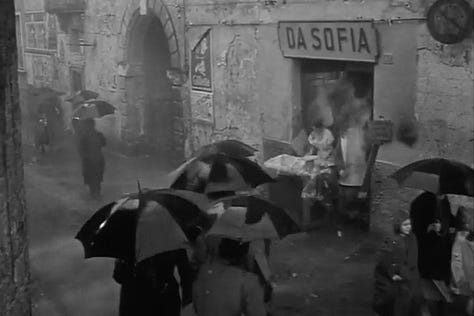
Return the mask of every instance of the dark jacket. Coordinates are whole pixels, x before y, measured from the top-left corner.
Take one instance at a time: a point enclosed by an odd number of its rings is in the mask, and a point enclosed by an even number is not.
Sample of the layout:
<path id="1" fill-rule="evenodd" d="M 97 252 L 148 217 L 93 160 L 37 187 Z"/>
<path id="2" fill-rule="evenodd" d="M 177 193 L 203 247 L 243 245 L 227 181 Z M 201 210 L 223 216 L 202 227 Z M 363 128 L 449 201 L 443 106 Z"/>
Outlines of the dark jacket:
<path id="1" fill-rule="evenodd" d="M 137 315 L 144 316 L 152 315 L 173 316 L 179 316 L 181 311 L 181 306 L 190 303 L 192 298 L 192 283 L 194 278 L 194 274 L 192 270 L 185 249 L 180 249 L 159 254 L 154 256 L 139 263 L 134 267 L 133 266 L 122 262 L 122 266 L 118 265 L 114 273 L 114 279 L 121 284 L 120 309 L 119 316 Z M 180 281 L 179 285 L 174 276 L 174 272 L 175 266 L 178 270 Z M 180 297 L 180 285 L 182 292 L 182 300 Z"/>
<path id="2" fill-rule="evenodd" d="M 196 313 L 199 316 L 238 316 L 242 315 L 251 316 L 266 316 L 266 310 L 264 300 L 264 290 L 260 281 L 257 275 L 247 271 L 243 268 L 226 263 L 220 260 L 216 260 L 211 263 L 204 264 L 201 268 L 197 279 L 194 285 L 193 300 Z"/>
<path id="3" fill-rule="evenodd" d="M 406 237 L 396 236 L 395 238 L 387 240 L 381 254 L 375 269 L 375 292 L 373 304 L 374 310 L 383 316 L 410 316 L 419 315 L 419 310 L 421 294 L 420 285 L 420 280 L 417 263 L 418 259 L 418 253 L 416 237 L 412 234 Z M 393 275 L 398 275 L 403 279 L 400 281 L 393 281 Z"/>
<path id="4" fill-rule="evenodd" d="M 454 236 L 449 231 L 449 227 L 455 227 L 455 217 L 451 214 L 449 201 L 446 198 L 438 203 L 435 195 L 429 192 L 425 192 L 416 198 L 412 203 L 410 213 L 413 220 L 413 230 L 418 239 L 419 247 L 419 259 L 418 264 L 421 277 L 428 279 L 440 280 L 449 282 L 451 273 L 451 253 Z M 442 227 L 441 232 L 428 231 L 428 226 L 437 220 L 440 220 Z"/>
<path id="5" fill-rule="evenodd" d="M 95 130 L 89 130 L 81 136 L 79 147 L 79 153 L 81 157 L 82 163 L 82 168 L 84 183 L 88 185 L 102 182 L 105 166 L 105 162 L 104 157 L 102 151 L 102 147 L 106 146 L 106 141 L 103 134 Z"/>

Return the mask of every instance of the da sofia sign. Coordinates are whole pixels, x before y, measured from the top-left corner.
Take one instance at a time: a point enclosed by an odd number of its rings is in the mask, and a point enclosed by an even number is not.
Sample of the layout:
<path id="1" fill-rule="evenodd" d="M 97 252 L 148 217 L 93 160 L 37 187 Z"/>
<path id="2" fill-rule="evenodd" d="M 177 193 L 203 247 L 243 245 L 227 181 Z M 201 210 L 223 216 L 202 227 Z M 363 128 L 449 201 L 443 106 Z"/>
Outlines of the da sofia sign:
<path id="1" fill-rule="evenodd" d="M 278 29 L 280 46 L 285 57 L 308 58 L 334 60 L 342 60 L 372 62 L 376 62 L 377 50 L 376 34 L 371 22 L 344 22 L 280 22 Z"/>

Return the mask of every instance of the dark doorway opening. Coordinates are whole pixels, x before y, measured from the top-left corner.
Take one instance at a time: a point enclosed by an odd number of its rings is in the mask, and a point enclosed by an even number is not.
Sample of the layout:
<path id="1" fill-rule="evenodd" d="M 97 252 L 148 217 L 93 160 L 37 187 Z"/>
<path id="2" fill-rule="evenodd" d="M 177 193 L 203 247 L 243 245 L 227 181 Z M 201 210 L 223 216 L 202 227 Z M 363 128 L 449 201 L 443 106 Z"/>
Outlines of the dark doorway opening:
<path id="1" fill-rule="evenodd" d="M 81 71 L 74 69 L 70 69 L 71 86 L 72 94 L 79 91 L 84 90 L 84 80 L 83 76 L 82 71 Z"/>
<path id="2" fill-rule="evenodd" d="M 128 77 L 126 84 L 127 88 L 129 107 L 131 107 L 128 120 L 128 131 L 131 132 L 132 139 L 127 141 L 134 143 L 132 147 L 132 154 L 139 154 L 144 153 L 153 154 L 165 163 L 175 159 L 176 136 L 174 132 L 174 124 L 181 116 L 176 106 L 180 99 L 179 92 L 173 88 L 172 83 L 166 74 L 172 67 L 168 39 L 161 22 L 154 14 L 136 17 L 131 30 L 128 47 L 128 62 L 135 70 L 133 76 Z"/>
<path id="3" fill-rule="evenodd" d="M 329 131 L 334 139 L 332 156 L 336 164 L 337 186 L 337 197 L 333 202 L 333 207 L 338 209 L 339 215 L 349 219 L 359 220 L 364 229 L 368 229 L 370 222 L 370 186 L 366 180 L 371 169 L 369 158 L 373 149 L 368 138 L 368 123 L 373 117 L 373 65 L 368 63 L 341 61 L 311 60 L 301 60 L 301 109 L 303 129 L 309 134 L 313 125 L 321 125 Z M 312 221 L 325 214 L 322 210 L 326 208 L 315 202 L 310 212 Z M 361 197 L 361 192 L 367 193 L 365 197 Z"/>

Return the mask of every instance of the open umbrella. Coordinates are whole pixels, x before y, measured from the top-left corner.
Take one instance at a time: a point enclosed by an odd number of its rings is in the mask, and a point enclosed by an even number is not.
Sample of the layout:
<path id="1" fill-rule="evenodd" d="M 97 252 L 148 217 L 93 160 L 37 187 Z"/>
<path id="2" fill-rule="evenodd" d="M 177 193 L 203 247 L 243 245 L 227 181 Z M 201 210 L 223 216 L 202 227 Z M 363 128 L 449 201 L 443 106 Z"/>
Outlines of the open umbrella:
<path id="1" fill-rule="evenodd" d="M 428 159 L 420 160 L 405 166 L 394 173 L 390 177 L 396 180 L 400 186 L 405 186 L 433 192 L 436 194 L 452 194 L 474 196 L 474 169 L 460 162 L 441 158 Z"/>
<path id="2" fill-rule="evenodd" d="M 301 229 L 295 221 L 287 214 L 285 210 L 263 197 L 250 194 L 237 194 L 221 198 L 215 201 L 215 203 L 224 202 L 231 203 L 229 208 L 216 212 L 216 208 L 209 208 L 208 212 L 216 213 L 220 215 L 208 233 L 210 235 L 218 235 L 222 237 L 247 241 L 262 239 L 268 239 L 283 238 L 290 234 L 301 232 Z"/>
<path id="3" fill-rule="evenodd" d="M 185 242 L 196 238 L 200 231 L 209 229 L 213 222 L 213 217 L 205 214 L 205 197 L 197 193 L 191 192 L 184 193 L 174 190 L 154 190 L 145 193 L 138 199 L 130 196 L 106 205 L 97 211 L 81 228 L 76 237 L 83 245 L 85 253 L 85 258 L 98 257 L 109 257 L 138 262 L 159 253 L 184 247 Z"/>
<path id="4" fill-rule="evenodd" d="M 31 109 L 33 112 L 38 113 L 38 112 L 45 113 L 58 106 L 59 106 L 59 101 L 58 97 L 64 94 L 64 93 L 56 90 L 49 87 L 35 87 L 31 85 L 27 85 L 26 94 L 28 99 L 28 103 L 34 105 L 35 108 Z"/>
<path id="5" fill-rule="evenodd" d="M 258 150 L 238 140 L 230 139 L 229 140 L 225 140 L 212 143 L 204 146 L 197 150 L 195 154 L 196 157 L 201 157 L 213 154 L 222 153 L 226 154 L 233 157 L 248 157 L 252 156 Z"/>
<path id="6" fill-rule="evenodd" d="M 184 164 L 170 174 L 171 180 L 170 188 L 185 190 L 189 190 L 208 194 L 210 193 L 226 191 L 245 191 L 265 183 L 274 182 L 273 178 L 268 175 L 257 163 L 246 158 L 228 156 L 222 153 L 208 155 L 200 158 L 194 158 Z"/>
<path id="7" fill-rule="evenodd" d="M 66 100 L 74 105 L 79 105 L 77 104 L 83 103 L 88 100 L 94 99 L 98 98 L 99 94 L 99 93 L 93 91 L 87 90 L 80 90 L 73 95 L 67 98 L 66 99 Z"/>
<path id="8" fill-rule="evenodd" d="M 48 87 L 35 87 L 31 85 L 28 85 L 27 89 L 29 94 L 36 97 L 53 96 L 57 97 L 65 94 L 64 92 L 61 92 L 52 88 Z"/>
<path id="9" fill-rule="evenodd" d="M 109 114 L 113 114 L 116 110 L 114 106 L 107 102 L 102 100 L 90 100 L 78 107 L 73 113 L 73 117 L 80 119 L 100 118 Z"/>

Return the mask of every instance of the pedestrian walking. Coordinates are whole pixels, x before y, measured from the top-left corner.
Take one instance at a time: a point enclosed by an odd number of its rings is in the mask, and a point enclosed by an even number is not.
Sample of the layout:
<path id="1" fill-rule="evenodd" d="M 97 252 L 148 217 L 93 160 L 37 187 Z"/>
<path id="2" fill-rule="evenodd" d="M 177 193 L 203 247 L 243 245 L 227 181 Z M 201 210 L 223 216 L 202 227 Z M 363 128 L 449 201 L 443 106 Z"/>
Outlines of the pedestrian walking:
<path id="1" fill-rule="evenodd" d="M 79 144 L 79 152 L 82 164 L 82 171 L 84 182 L 89 188 L 90 194 L 92 198 L 99 199 L 101 192 L 101 183 L 103 180 L 103 175 L 105 167 L 105 161 L 102 150 L 102 147 L 106 146 L 106 141 L 104 135 L 95 129 L 95 121 L 92 119 L 88 119 L 84 121 L 85 128 L 84 132 L 81 136 Z"/>
<path id="2" fill-rule="evenodd" d="M 192 299 L 192 284 L 194 275 L 185 249 L 164 252 L 144 260 L 134 266 L 129 263 L 121 261 L 116 262 L 114 274 L 114 279 L 121 284 L 120 304 L 119 313 L 120 316 L 130 316 L 134 315 L 147 316 L 161 315 L 162 316 L 180 316 L 182 308 L 190 304 Z M 180 279 L 180 285 L 174 275 L 175 268 L 177 268 Z M 180 297 L 180 287 L 182 295 Z"/>
<path id="3" fill-rule="evenodd" d="M 411 221 L 408 212 L 401 211 L 395 216 L 394 223 L 394 230 L 395 234 L 394 238 L 387 240 L 375 269 L 375 291 L 373 303 L 373 309 L 381 316 L 417 316 L 421 315 L 421 300 L 420 279 L 418 269 L 418 251 L 416 238 L 412 231 Z"/>
<path id="4" fill-rule="evenodd" d="M 43 114 L 35 123 L 35 148 L 43 154 L 46 152 L 46 146 L 50 146 L 50 130 L 47 117 Z"/>
<path id="5" fill-rule="evenodd" d="M 267 312 L 267 316 L 270 316 L 272 311 L 272 300 L 273 294 L 272 275 L 269 264 L 270 255 L 271 239 L 265 239 L 263 240 L 255 240 L 250 242 L 249 247 L 249 254 L 248 252 L 246 267 L 249 272 L 252 272 L 258 276 L 261 284 L 264 290 L 264 301 L 266 305 Z"/>
<path id="6" fill-rule="evenodd" d="M 134 266 L 133 262 L 117 259 L 115 262 L 113 274 L 113 278 L 120 286 L 119 312 L 119 316 L 130 316 L 135 315 L 136 309 L 136 299 L 135 273 Z"/>
<path id="7" fill-rule="evenodd" d="M 219 243 L 218 257 L 202 265 L 193 287 L 193 299 L 195 311 L 198 316 L 232 316 L 236 315 L 255 316 L 266 316 L 266 309 L 264 301 L 264 290 L 258 276 L 245 268 L 249 247 L 249 243 L 241 243 L 237 241 L 225 238 Z"/>
<path id="8" fill-rule="evenodd" d="M 450 203 L 446 196 L 437 196 L 430 192 L 424 192 L 412 202 L 410 213 L 413 219 L 414 233 L 417 237 L 419 245 L 418 260 L 419 269 L 421 277 L 421 285 L 423 296 L 432 315 L 441 316 L 446 315 L 446 303 L 452 301 L 449 288 L 451 277 L 451 263 L 452 247 L 455 235 L 456 218 L 451 214 Z"/>
<path id="9" fill-rule="evenodd" d="M 473 231 L 472 220 L 467 217 L 468 211 L 464 206 L 459 206 L 456 216 L 457 223 L 456 228 L 457 231 L 452 250 L 452 261 L 451 259 L 452 274 L 451 287 L 455 294 L 467 297 L 467 300 L 465 309 L 466 311 L 466 315 L 474 315 L 474 241 L 472 237 Z"/>

